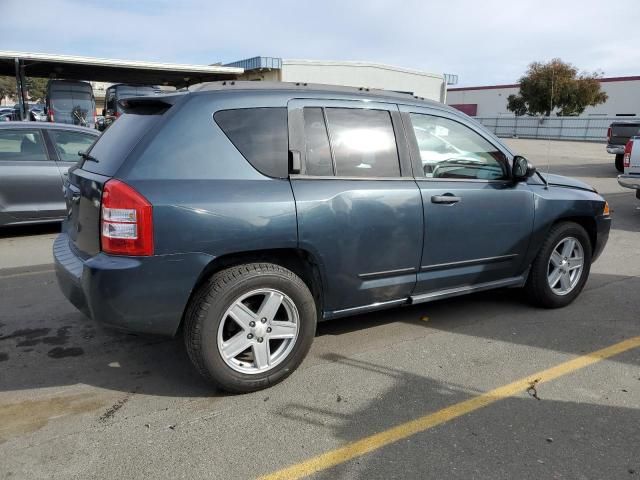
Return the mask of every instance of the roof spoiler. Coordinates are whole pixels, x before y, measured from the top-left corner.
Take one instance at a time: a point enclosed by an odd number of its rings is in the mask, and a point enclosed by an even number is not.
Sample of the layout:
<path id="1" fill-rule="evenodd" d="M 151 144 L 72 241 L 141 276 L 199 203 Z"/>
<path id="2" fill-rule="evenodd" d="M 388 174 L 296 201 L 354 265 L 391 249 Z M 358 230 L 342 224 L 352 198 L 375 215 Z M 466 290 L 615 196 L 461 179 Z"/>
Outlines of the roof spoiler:
<path id="1" fill-rule="evenodd" d="M 121 99 L 118 103 L 122 108 L 124 113 L 147 114 L 161 114 L 181 99 L 187 92 L 160 96 L 150 96 L 130 97 Z"/>

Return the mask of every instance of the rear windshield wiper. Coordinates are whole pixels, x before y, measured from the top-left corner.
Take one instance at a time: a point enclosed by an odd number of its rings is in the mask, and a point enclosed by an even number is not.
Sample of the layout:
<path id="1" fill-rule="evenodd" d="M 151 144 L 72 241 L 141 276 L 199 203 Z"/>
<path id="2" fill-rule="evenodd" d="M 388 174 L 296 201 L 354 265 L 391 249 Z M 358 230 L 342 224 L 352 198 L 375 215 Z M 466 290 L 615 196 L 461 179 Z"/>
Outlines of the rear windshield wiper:
<path id="1" fill-rule="evenodd" d="M 98 163 L 100 161 L 85 151 L 79 151 L 78 154 L 81 157 L 86 161 L 92 161 Z"/>

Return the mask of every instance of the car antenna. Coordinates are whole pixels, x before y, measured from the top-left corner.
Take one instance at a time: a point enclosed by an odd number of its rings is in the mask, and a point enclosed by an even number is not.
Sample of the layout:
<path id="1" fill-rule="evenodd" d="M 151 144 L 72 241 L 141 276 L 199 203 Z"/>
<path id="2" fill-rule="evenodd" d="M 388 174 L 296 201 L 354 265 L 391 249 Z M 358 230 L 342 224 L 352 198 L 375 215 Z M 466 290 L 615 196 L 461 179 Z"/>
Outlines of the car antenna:
<path id="1" fill-rule="evenodd" d="M 555 65 L 552 60 L 552 68 L 551 89 L 550 104 L 549 115 L 549 119 L 547 140 L 548 140 L 547 147 L 547 178 L 550 173 L 550 162 L 551 140 L 551 134 L 550 125 L 551 115 L 553 108 L 554 84 L 555 69 Z M 548 179 L 544 178 L 545 185 L 545 189 L 548 189 Z"/>

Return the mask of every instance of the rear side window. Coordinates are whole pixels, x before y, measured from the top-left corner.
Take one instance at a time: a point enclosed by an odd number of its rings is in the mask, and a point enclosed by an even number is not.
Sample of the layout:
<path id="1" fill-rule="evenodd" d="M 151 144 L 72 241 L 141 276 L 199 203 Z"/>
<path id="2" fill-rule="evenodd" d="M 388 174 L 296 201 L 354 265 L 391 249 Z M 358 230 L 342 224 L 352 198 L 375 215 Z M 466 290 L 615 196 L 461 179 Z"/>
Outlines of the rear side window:
<path id="1" fill-rule="evenodd" d="M 214 115 L 215 121 L 238 150 L 258 171 L 267 176 L 282 178 L 288 177 L 288 146 L 287 113 L 286 108 L 275 107 L 277 108 L 250 108 L 218 111 Z"/>
<path id="2" fill-rule="evenodd" d="M 91 149 L 90 153 L 98 162 L 84 160 L 82 167 L 86 171 L 109 176 L 113 176 L 142 136 L 148 132 L 161 116 L 160 114 L 154 114 L 144 115 L 131 113 L 122 115 L 105 131 Z"/>
<path id="3" fill-rule="evenodd" d="M 326 113 L 330 139 L 335 163 L 336 176 L 351 177 L 400 177 L 399 158 L 390 113 L 384 110 L 341 108 L 326 108 Z"/>
<path id="4" fill-rule="evenodd" d="M 0 130 L 0 161 L 4 160 L 17 161 L 44 161 L 48 160 L 45 150 L 41 133 L 37 130 L 15 129 L 17 130 Z"/>

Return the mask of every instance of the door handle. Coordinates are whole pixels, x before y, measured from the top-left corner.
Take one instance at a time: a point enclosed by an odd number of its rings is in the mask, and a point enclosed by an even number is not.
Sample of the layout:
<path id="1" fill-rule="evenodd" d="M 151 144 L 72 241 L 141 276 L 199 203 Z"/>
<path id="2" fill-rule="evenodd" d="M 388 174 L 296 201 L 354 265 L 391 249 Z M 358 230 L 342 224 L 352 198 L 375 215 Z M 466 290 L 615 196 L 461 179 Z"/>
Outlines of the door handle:
<path id="1" fill-rule="evenodd" d="M 300 174 L 302 166 L 301 163 L 301 152 L 296 150 L 289 150 L 290 163 L 289 168 L 289 173 L 294 174 Z"/>
<path id="2" fill-rule="evenodd" d="M 454 204 L 459 202 L 463 199 L 461 197 L 455 196 L 452 194 L 446 194 L 442 195 L 435 195 L 431 197 L 431 201 L 432 203 L 441 204 Z"/>

